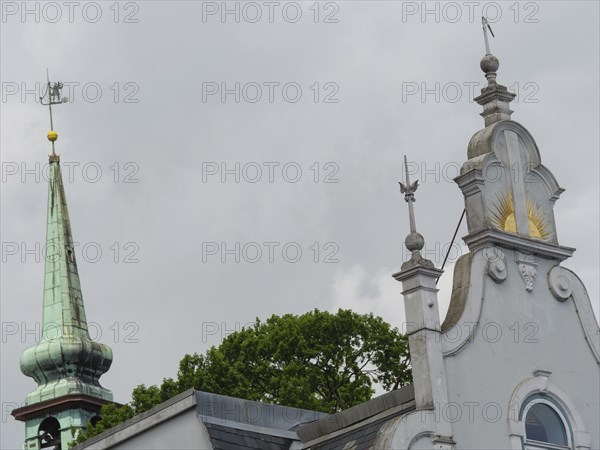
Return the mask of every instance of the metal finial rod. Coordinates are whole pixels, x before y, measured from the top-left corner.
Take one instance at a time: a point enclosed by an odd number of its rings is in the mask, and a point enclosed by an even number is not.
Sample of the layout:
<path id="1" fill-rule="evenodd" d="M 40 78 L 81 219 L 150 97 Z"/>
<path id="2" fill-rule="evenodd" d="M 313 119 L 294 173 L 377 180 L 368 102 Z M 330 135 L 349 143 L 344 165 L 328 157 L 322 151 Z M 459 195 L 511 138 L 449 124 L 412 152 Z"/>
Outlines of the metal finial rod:
<path id="1" fill-rule="evenodd" d="M 49 96 L 49 100 L 48 104 L 49 108 L 50 126 L 50 131 L 54 131 L 53 123 L 52 106 L 52 102 L 50 97 Z M 48 67 L 46 71 L 47 73 L 47 91 L 50 95 L 51 89 L 50 91 L 51 87 L 49 78 L 49 74 Z M 54 141 L 51 141 L 52 149 L 52 155 L 55 156 L 55 145 Z"/>
<path id="2" fill-rule="evenodd" d="M 405 200 L 408 204 L 409 208 L 409 213 L 410 229 L 411 233 L 416 233 L 416 227 L 414 211 L 413 203 L 415 200 L 414 193 L 418 187 L 418 180 L 412 184 L 410 182 L 407 159 L 406 155 L 404 155 L 405 174 L 405 178 L 406 184 L 399 182 L 401 191 L 405 196 Z"/>
<path id="3" fill-rule="evenodd" d="M 487 19 L 488 18 L 486 18 L 482 16 L 482 25 L 484 37 L 485 44 L 486 54 L 491 54 L 487 32 L 488 28 L 493 38 L 495 36 Z"/>

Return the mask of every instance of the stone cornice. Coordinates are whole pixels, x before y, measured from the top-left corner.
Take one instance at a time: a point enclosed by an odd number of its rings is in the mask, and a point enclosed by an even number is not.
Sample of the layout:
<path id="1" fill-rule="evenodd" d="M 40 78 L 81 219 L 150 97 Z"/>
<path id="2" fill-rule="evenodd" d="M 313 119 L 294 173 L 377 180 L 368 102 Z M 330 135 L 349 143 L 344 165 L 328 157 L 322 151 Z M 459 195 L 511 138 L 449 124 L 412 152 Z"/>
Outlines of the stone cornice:
<path id="1" fill-rule="evenodd" d="M 418 266 L 414 266 L 404 270 L 402 270 L 392 275 L 397 281 L 403 281 L 407 279 L 419 275 L 423 275 L 438 279 L 443 273 L 443 271 L 432 267 Z"/>
<path id="2" fill-rule="evenodd" d="M 497 245 L 507 248 L 514 249 L 524 252 L 562 261 L 572 256 L 576 248 L 568 247 L 552 244 L 536 239 L 522 237 L 515 234 L 493 229 L 487 229 L 466 236 L 463 239 L 471 251 L 475 251 L 486 246 Z"/>

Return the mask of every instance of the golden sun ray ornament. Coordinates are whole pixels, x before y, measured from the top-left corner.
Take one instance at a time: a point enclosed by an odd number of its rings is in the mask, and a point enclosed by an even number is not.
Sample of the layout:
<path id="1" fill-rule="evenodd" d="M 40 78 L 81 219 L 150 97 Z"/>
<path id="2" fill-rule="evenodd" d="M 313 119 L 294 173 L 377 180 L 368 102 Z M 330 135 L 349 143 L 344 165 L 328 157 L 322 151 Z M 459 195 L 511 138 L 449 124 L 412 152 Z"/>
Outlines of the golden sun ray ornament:
<path id="1" fill-rule="evenodd" d="M 492 213 L 494 225 L 501 230 L 513 233 L 517 233 L 514 207 L 514 203 L 512 195 L 508 193 L 496 194 L 497 202 L 494 206 Z M 526 203 L 529 225 L 530 236 L 539 239 L 546 240 L 550 235 L 549 227 L 543 218 L 539 209 L 531 199 L 527 198 Z"/>

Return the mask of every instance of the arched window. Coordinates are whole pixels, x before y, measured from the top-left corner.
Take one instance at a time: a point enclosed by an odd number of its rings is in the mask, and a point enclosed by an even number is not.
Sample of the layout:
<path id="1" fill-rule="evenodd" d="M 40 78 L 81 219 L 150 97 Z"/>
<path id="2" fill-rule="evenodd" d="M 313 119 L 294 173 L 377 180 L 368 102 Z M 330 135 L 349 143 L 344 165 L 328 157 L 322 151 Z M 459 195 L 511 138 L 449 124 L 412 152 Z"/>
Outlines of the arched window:
<path id="1" fill-rule="evenodd" d="M 60 423 L 56 418 L 52 417 L 48 417 L 41 422 L 38 431 L 38 437 L 41 450 L 42 449 L 52 449 L 61 450 L 61 440 Z"/>
<path id="2" fill-rule="evenodd" d="M 542 449 L 546 450 L 551 449 L 572 449 L 572 442 L 570 428 L 565 418 L 559 407 L 550 401 L 540 397 L 532 398 L 523 411 L 523 421 L 525 425 L 525 449 L 537 450 Z"/>

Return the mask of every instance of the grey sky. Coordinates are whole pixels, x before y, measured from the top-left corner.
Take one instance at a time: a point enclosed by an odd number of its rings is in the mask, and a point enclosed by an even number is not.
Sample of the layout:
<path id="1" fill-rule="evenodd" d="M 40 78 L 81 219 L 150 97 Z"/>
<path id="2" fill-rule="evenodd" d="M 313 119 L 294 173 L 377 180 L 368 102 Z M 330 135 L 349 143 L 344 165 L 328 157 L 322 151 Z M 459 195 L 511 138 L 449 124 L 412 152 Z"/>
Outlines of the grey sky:
<path id="1" fill-rule="evenodd" d="M 227 333 L 259 317 L 342 307 L 379 314 L 398 327 L 405 318 L 399 284 L 390 277 L 407 257 L 402 243 L 408 231 L 407 209 L 396 184 L 402 174 L 402 154 L 407 154 L 422 184 L 416 195 L 417 229 L 425 236 L 427 255 L 439 267 L 463 207 L 463 196 L 452 180 L 466 157 L 467 142 L 483 125 L 479 106 L 470 99 L 486 82 L 478 64 L 484 52 L 480 21 L 484 7 L 496 35 L 490 47 L 501 62 L 497 80 L 518 94 L 512 118 L 527 127 L 538 143 L 543 161 L 566 190 L 555 207 L 559 243 L 578 248 L 573 258 L 563 263 L 583 278 L 598 316 L 599 10 L 598 2 L 479 2 L 427 3 L 430 13 L 422 17 L 422 2 L 277 2 L 270 24 L 268 4 L 257 2 L 263 17 L 251 24 L 258 9 L 240 4 L 240 23 L 233 16 L 207 15 L 217 3 L 141 1 L 117 4 L 82 2 L 71 11 L 63 2 L 27 4 L 35 12 L 21 17 L 22 2 L 2 2 L 1 43 L 2 270 L 1 275 L 2 352 L 1 358 L 2 448 L 22 448 L 23 426 L 8 414 L 35 385 L 18 370 L 20 352 L 37 341 L 33 330 L 42 317 L 43 258 L 24 250 L 44 245 L 47 186 L 42 173 L 49 154 L 47 109 L 37 104 L 35 93 L 23 94 L 44 82 L 46 66 L 53 80 L 72 82 L 71 102 L 55 108 L 55 122 L 74 237 L 81 244 L 77 257 L 88 320 L 94 335 L 114 349 L 113 367 L 100 381 L 115 393 L 115 401 L 126 402 L 134 385 L 160 383 L 163 377 L 173 377 L 183 354 L 204 351 Z M 240 242 L 240 263 L 228 254 L 202 255 L 214 243 L 233 249 Z M 440 284 L 443 310 L 447 307 L 453 264 L 449 264 Z M 240 82 L 240 102 L 233 95 L 209 95 L 213 87 L 233 89 Z M 240 175 L 210 175 L 224 163 Z M 290 262 L 299 246 L 303 252 L 298 262 Z M 263 98 L 251 104 L 260 86 Z M 303 16 L 293 24 L 298 4 Z M 299 86 L 302 97 L 292 103 Z"/>

